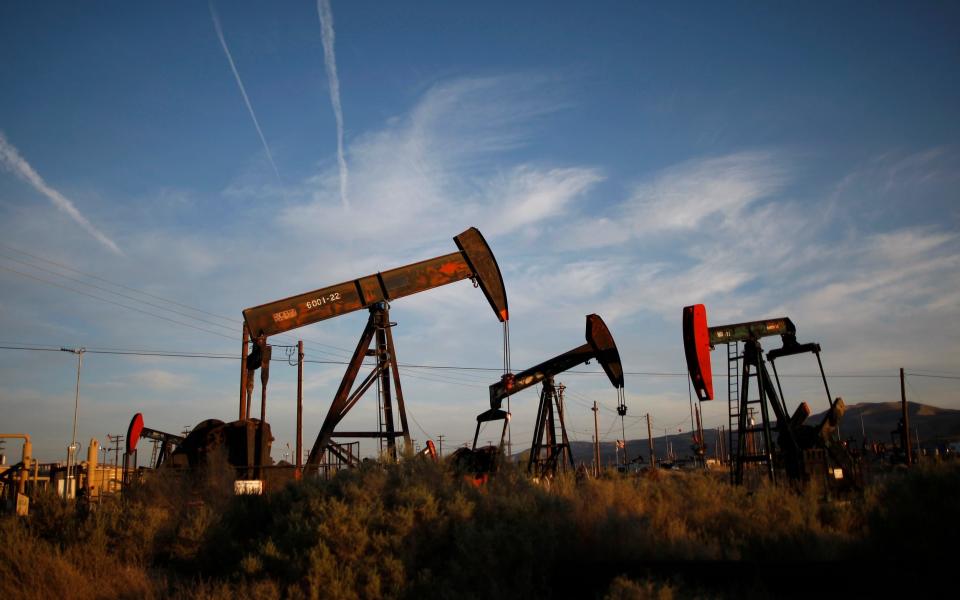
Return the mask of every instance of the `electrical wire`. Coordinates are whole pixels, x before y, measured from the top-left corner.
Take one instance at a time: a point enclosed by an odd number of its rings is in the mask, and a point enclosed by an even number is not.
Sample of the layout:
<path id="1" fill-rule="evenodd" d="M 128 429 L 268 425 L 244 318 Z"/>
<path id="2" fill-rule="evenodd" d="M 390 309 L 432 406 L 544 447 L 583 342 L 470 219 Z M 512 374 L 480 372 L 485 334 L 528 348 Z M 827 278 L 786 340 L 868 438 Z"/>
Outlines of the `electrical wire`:
<path id="1" fill-rule="evenodd" d="M 6 244 L 0 243 L 1 247 L 31 258 L 57 267 L 61 269 L 100 281 L 116 287 L 165 302 L 192 311 L 203 314 L 231 323 L 235 326 L 242 324 L 242 320 L 214 313 L 201 309 L 167 298 L 115 282 L 97 275 L 78 270 L 59 262 L 50 260 L 10 246 Z M 22 265 L 35 269 L 111 294 L 137 302 L 141 302 L 162 310 L 225 329 L 229 331 L 231 327 L 199 317 L 178 311 L 153 303 L 74 278 L 20 259 L 8 256 L 0 255 L 4 259 L 14 261 Z M 300 336 L 304 342 L 313 345 L 325 347 L 350 355 L 349 350 Z M 34 277 L 36 280 L 63 288 L 63 286 L 56 283 Z M 295 339 L 291 334 L 284 333 L 279 336 Z M 328 351 L 317 349 L 321 353 L 336 355 Z M 75 289 L 66 288 L 86 295 L 90 295 Z"/>
<path id="2" fill-rule="evenodd" d="M 203 352 L 184 352 L 160 350 L 113 348 L 102 348 L 95 350 L 88 347 L 87 352 L 104 354 L 197 358 L 231 359 L 239 360 L 240 356 L 227 353 Z M 471 372 L 476 371 L 500 371 L 498 368 L 427 364 L 411 364 L 399 363 L 398 365 L 408 376 L 426 378 L 423 374 L 411 374 L 409 369 L 446 370 Z M 60 351 L 61 346 L 15 342 L 4 342 L 0 349 L 31 351 Z M 851 374 L 839 375 L 833 374 L 831 378 L 842 377 L 866 379 L 879 378 L 898 378 L 899 375 L 865 374 Z M 909 371 L 904 374 L 909 377 L 943 379 L 960 379 L 960 376 L 926 374 Z M 592 400 L 568 388 L 566 394 L 573 397 L 573 401 L 589 408 Z M 313 364 L 348 365 L 349 361 L 309 359 L 304 358 L 304 362 Z M 482 385 L 469 383 L 465 380 L 458 381 L 453 378 L 437 380 L 474 387 L 488 387 Z M 609 412 L 616 413 L 616 410 L 605 405 L 602 401 L 598 401 L 598 406 Z M 784 374 L 782 378 L 799 377 L 821 377 L 818 375 L 796 375 Z M 604 374 L 601 372 L 579 372 L 586 374 Z M 642 419 L 642 416 L 636 417 L 627 416 L 628 419 Z M 286 362 L 286 358 L 279 358 L 274 360 Z"/>

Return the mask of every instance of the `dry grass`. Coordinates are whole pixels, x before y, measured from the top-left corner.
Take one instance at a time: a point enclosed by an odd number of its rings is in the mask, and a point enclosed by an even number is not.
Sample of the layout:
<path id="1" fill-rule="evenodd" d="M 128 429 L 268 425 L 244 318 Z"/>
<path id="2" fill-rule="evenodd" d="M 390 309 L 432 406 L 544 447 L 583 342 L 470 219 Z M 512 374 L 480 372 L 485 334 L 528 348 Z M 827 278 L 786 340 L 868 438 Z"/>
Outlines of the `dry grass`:
<path id="1" fill-rule="evenodd" d="M 80 511 L 52 496 L 36 499 L 31 519 L 0 519 L 0 597 L 354 598 L 437 597 L 441 598 L 560 597 L 662 598 L 773 593 L 767 568 L 803 569 L 808 565 L 883 558 L 884 549 L 907 548 L 916 558 L 933 559 L 958 538 L 955 501 L 960 491 L 960 468 L 949 464 L 898 475 L 858 499 L 840 503 L 769 486 L 750 493 L 708 473 L 684 473 L 625 479 L 616 477 L 580 482 L 562 476 L 546 485 L 531 483 L 522 473 L 507 469 L 479 490 L 430 462 L 412 460 L 385 468 L 369 465 L 326 482 L 295 484 L 263 497 L 232 497 L 226 473 L 215 469 L 191 477 L 167 472 L 130 493 L 124 503 L 105 504 L 93 511 Z"/>

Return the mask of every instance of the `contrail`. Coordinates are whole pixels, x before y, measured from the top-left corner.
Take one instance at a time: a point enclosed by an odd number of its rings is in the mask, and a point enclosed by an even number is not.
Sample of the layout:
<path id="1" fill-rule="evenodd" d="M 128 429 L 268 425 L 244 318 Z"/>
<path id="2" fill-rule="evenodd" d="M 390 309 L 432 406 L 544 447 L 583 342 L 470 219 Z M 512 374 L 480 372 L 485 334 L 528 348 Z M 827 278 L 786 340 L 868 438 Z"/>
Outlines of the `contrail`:
<path id="1" fill-rule="evenodd" d="M 337 152 L 340 180 L 340 193 L 342 204 L 345 209 L 349 209 L 348 191 L 348 169 L 344 154 L 344 130 L 339 81 L 337 72 L 334 48 L 335 35 L 333 27 L 333 15 L 329 0 L 318 0 L 317 4 L 321 28 L 326 70 L 329 82 L 331 101 L 335 116 L 337 131 Z"/>
<path id="2" fill-rule="evenodd" d="M 212 0 L 210 0 L 209 7 L 213 23 L 219 40 L 234 76 L 247 108 L 272 168 L 279 184 L 281 184 L 279 172 L 273 158 L 270 150 L 244 86 L 224 37 L 220 21 Z"/>
<path id="3" fill-rule="evenodd" d="M 7 140 L 4 134 L 0 131 L 0 163 L 8 170 L 28 183 L 45 196 L 53 203 L 55 207 L 65 212 L 77 223 L 97 240 L 119 256 L 124 254 L 115 243 L 93 225 L 83 216 L 72 202 L 58 191 L 50 187 L 43 179 Z"/>

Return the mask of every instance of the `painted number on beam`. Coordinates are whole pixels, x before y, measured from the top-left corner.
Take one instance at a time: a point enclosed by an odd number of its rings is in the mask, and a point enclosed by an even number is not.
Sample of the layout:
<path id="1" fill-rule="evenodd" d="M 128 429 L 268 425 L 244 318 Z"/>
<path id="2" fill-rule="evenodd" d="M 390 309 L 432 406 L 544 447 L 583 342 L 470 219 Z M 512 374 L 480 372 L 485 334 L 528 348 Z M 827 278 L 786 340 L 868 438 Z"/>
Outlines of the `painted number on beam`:
<path id="1" fill-rule="evenodd" d="M 307 310 L 318 308 L 328 303 L 337 302 L 341 301 L 342 299 L 341 293 L 337 292 L 333 292 L 333 293 L 323 296 L 306 301 L 305 306 Z"/>

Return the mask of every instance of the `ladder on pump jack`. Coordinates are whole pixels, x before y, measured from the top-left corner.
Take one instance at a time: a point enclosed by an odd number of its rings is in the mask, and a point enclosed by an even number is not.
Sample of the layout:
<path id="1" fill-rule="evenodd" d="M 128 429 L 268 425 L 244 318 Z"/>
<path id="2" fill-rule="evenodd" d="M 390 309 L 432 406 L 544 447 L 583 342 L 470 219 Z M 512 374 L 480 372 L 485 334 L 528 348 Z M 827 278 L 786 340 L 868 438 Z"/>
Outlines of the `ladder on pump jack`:
<path id="1" fill-rule="evenodd" d="M 735 436 L 734 438 L 735 427 L 739 422 L 739 369 L 740 359 L 739 342 L 726 342 L 727 354 L 727 372 L 728 404 L 727 455 L 723 459 L 730 465 L 736 453 Z M 733 472 L 731 468 L 731 478 Z"/>

